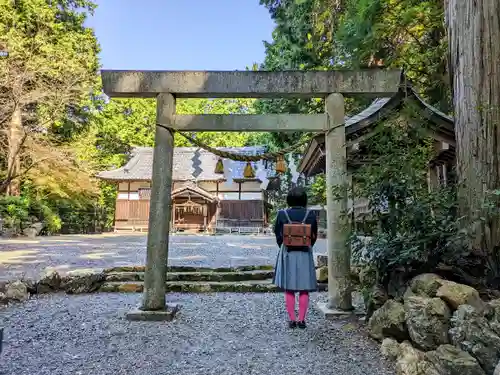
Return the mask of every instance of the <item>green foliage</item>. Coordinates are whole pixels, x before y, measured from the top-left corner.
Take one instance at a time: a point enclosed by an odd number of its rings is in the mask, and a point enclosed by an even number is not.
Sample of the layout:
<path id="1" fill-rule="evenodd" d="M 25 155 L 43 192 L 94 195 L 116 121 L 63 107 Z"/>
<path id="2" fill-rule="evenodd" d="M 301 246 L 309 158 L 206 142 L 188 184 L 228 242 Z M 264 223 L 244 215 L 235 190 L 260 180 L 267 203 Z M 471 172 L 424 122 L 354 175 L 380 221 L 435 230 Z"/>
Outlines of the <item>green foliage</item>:
<path id="1" fill-rule="evenodd" d="M 446 112 L 450 112 L 451 104 L 448 75 L 446 65 L 447 47 L 443 15 L 443 2 L 435 0 L 422 1 L 408 0 L 347 0 L 342 13 L 338 15 L 337 27 L 333 31 L 334 38 L 338 44 L 337 48 L 349 57 L 349 65 L 354 67 L 383 65 L 387 67 L 404 68 L 406 76 L 415 83 L 429 102 Z"/>
<path id="2" fill-rule="evenodd" d="M 2 106 L 0 108 L 0 125 L 6 127 L 18 102 L 25 113 L 22 120 L 24 131 L 29 132 L 30 137 L 40 136 L 40 129 L 45 129 L 45 140 L 52 140 L 62 134 L 67 134 L 78 129 L 83 112 L 80 104 L 87 99 L 89 89 L 97 83 L 98 57 L 99 47 L 92 29 L 84 26 L 88 13 L 92 12 L 96 5 L 92 1 L 82 0 L 69 1 L 20 0 L 16 1 L 3 1 L 0 5 L 0 44 L 7 47 L 9 54 L 8 58 L 0 59 L 0 81 Z"/>
<path id="3" fill-rule="evenodd" d="M 456 198 L 453 185 L 439 188 L 429 191 L 427 174 L 428 166 L 434 155 L 433 144 L 426 136 L 425 127 L 412 127 L 400 117 L 394 119 L 388 124 L 380 126 L 376 135 L 368 141 L 369 157 L 373 162 L 362 167 L 355 175 L 355 183 L 357 195 L 368 199 L 370 208 L 376 221 L 380 224 L 379 229 L 367 244 L 359 234 L 354 233 L 352 245 L 353 260 L 360 265 L 373 267 L 377 271 L 378 278 L 377 282 L 384 283 L 398 270 L 430 272 L 442 263 L 452 264 L 459 257 L 464 255 L 462 244 L 463 236 L 459 231 L 458 221 L 456 217 Z"/>
<path id="4" fill-rule="evenodd" d="M 1 1 L 0 11 L 0 45 L 5 46 L 9 52 L 8 58 L 0 59 L 0 140 L 4 146 L 0 151 L 0 192 L 4 193 L 7 187 L 16 186 L 8 192 L 19 197 L 2 197 L 2 218 L 8 225 L 12 224 L 15 230 L 20 231 L 33 222 L 43 222 L 45 232 L 53 233 L 62 230 L 65 222 L 64 216 L 60 210 L 63 205 L 70 205 L 75 212 L 84 206 L 93 205 L 98 193 L 97 186 L 91 176 L 93 172 L 85 162 L 77 157 L 74 145 L 88 128 L 94 98 L 88 95 L 92 88 L 98 89 L 98 57 L 99 47 L 93 31 L 85 26 L 86 17 L 96 8 L 95 2 L 84 0 L 59 0 L 55 1 L 37 0 Z M 17 122 L 13 120 L 17 112 L 22 114 Z"/>
<path id="5" fill-rule="evenodd" d="M 325 174 L 320 175 L 316 176 L 313 182 L 309 187 L 309 193 L 308 195 L 312 198 L 311 201 L 312 204 L 317 204 L 325 206 L 326 204 L 326 191 L 325 187 L 326 185 Z"/>
<path id="6" fill-rule="evenodd" d="M 0 216 L 3 221 L 3 225 L 9 228 L 13 228 L 20 231 L 25 224 L 28 220 L 29 216 L 29 204 L 28 200 L 22 197 L 0 197 Z"/>
<path id="7" fill-rule="evenodd" d="M 44 226 L 45 231 L 53 233 L 59 231 L 61 228 L 62 223 L 61 219 L 56 212 L 43 201 L 35 200 L 22 196 L 19 197 L 7 196 L 5 197 L 0 197 L 0 216 L 3 220 L 3 225 L 14 230 L 14 232 L 19 233 L 30 225 L 36 222 L 41 222 Z"/>

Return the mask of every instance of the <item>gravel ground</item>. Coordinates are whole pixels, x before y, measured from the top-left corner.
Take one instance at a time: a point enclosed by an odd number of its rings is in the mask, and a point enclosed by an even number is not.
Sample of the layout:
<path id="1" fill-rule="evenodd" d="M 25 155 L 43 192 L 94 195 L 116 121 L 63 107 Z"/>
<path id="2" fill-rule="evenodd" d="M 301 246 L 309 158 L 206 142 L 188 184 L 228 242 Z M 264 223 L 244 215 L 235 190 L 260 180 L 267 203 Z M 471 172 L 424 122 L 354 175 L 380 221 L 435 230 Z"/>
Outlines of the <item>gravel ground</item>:
<path id="1" fill-rule="evenodd" d="M 16 240 L 0 240 L 0 280 L 10 280 L 23 277 L 36 278 L 45 267 L 52 267 L 63 273 L 72 269 L 106 268 L 125 265 L 141 265 L 145 263 L 146 253 L 146 235 L 108 234 L 104 235 L 41 237 L 33 241 L 24 239 Z M 234 235 L 208 236 L 176 235 L 170 237 L 169 264 L 177 266 L 224 267 L 250 265 L 259 265 L 274 264 L 278 249 L 272 236 L 242 236 Z M 316 253 L 326 253 L 326 245 L 325 240 L 319 240 L 314 249 Z"/>
<path id="2" fill-rule="evenodd" d="M 368 339 L 351 324 L 325 321 L 313 307 L 310 311 L 308 329 L 290 331 L 286 326 L 282 294 L 226 294 L 209 295 L 169 294 L 169 300 L 181 303 L 181 311 L 176 321 L 168 323 L 130 322 L 124 319 L 125 313 L 140 302 L 141 294 L 100 294 L 76 296 L 55 295 L 35 298 L 22 305 L 11 306 L 1 312 L 5 331 L 4 351 L 0 358 L 0 375 L 120 375 L 166 375 L 170 374 L 209 375 L 285 374 L 289 375 L 360 374 L 384 375 L 394 373 L 381 358 L 376 345 Z"/>

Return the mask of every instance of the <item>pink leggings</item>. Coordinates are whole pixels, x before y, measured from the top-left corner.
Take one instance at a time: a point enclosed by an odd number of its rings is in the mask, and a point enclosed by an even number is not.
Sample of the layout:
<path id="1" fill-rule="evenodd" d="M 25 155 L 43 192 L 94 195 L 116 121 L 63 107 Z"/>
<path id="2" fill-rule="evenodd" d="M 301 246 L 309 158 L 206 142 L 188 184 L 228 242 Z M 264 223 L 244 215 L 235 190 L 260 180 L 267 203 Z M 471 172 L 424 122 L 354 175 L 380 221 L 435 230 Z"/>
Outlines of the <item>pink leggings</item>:
<path id="1" fill-rule="evenodd" d="M 291 321 L 296 321 L 295 312 L 295 292 L 285 291 L 285 299 L 286 309 L 288 314 Z M 299 321 L 304 321 L 307 313 L 309 302 L 309 292 L 305 291 L 299 293 Z"/>

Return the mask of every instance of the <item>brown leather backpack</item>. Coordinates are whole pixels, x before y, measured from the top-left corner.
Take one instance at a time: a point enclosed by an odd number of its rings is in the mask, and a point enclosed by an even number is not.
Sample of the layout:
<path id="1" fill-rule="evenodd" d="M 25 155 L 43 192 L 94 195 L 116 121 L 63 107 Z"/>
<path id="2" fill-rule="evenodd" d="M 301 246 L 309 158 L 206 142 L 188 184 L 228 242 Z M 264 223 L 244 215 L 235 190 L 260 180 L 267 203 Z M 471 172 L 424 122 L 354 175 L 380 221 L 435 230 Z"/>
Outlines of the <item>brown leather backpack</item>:
<path id="1" fill-rule="evenodd" d="M 305 222 L 309 215 L 310 211 L 308 209 L 303 219 L 300 223 L 293 223 L 290 218 L 286 210 L 283 211 L 288 221 L 289 222 L 283 225 L 283 244 L 287 247 L 311 247 L 312 229 L 311 224 L 306 224 Z"/>

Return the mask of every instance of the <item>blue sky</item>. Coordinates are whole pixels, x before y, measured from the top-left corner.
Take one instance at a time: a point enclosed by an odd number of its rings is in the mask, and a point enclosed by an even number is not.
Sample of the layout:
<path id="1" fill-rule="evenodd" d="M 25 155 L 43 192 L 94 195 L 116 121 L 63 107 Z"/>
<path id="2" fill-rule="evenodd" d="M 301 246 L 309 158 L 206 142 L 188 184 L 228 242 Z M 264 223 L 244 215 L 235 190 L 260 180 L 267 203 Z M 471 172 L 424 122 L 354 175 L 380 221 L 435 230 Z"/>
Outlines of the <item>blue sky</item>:
<path id="1" fill-rule="evenodd" d="M 109 69 L 152 70 L 241 70 L 255 62 L 260 63 L 264 58 L 263 40 L 271 41 L 271 35 L 274 25 L 266 9 L 257 0 L 97 0 L 98 6 L 94 16 L 89 20 L 88 25 L 94 28 L 102 49 L 100 56 L 102 68 Z"/>

